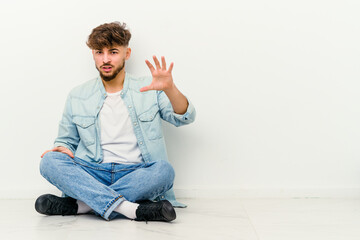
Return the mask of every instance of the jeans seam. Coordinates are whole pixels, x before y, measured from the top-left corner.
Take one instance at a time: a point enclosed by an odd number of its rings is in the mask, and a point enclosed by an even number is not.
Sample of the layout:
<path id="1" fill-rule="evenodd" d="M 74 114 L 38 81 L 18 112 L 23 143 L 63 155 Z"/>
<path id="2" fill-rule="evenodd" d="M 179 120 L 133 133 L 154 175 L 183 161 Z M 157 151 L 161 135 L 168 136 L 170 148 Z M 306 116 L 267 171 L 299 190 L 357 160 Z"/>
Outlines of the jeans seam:
<path id="1" fill-rule="evenodd" d="M 104 169 L 92 167 L 81 163 L 76 161 L 72 159 L 72 161 L 76 164 L 80 165 L 84 167 L 90 168 L 96 170 L 107 172 L 110 172 Z"/>
<path id="2" fill-rule="evenodd" d="M 136 170 L 140 168 L 128 168 L 128 169 L 114 170 L 111 172 L 123 172 L 125 171 Z"/>
<path id="3" fill-rule="evenodd" d="M 114 182 L 114 170 L 115 166 L 112 162 L 111 167 L 111 184 L 115 183 Z"/>

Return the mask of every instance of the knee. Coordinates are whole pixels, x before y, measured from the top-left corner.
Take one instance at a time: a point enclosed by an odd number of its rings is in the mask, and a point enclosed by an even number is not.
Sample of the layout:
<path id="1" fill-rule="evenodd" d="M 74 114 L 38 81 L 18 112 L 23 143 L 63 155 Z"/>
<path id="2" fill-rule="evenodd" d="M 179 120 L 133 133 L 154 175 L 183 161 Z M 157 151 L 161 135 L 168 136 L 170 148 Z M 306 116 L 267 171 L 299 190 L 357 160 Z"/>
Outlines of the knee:
<path id="1" fill-rule="evenodd" d="M 162 181 L 169 182 L 173 182 L 175 177 L 175 173 L 174 169 L 169 162 L 165 161 L 158 161 L 157 163 L 156 161 L 157 173 L 161 176 L 158 176 L 164 180 Z"/>
<path id="2" fill-rule="evenodd" d="M 52 168 L 54 156 L 53 158 L 53 152 L 49 152 L 45 154 L 41 160 L 40 165 L 40 173 L 43 177 L 47 176 L 50 169 Z"/>
<path id="3" fill-rule="evenodd" d="M 49 152 L 45 154 L 41 160 L 40 165 L 40 174 L 44 177 L 46 178 L 51 175 L 51 171 L 52 173 L 56 167 L 56 163 L 59 163 L 59 159 L 63 153 L 57 152 Z"/>

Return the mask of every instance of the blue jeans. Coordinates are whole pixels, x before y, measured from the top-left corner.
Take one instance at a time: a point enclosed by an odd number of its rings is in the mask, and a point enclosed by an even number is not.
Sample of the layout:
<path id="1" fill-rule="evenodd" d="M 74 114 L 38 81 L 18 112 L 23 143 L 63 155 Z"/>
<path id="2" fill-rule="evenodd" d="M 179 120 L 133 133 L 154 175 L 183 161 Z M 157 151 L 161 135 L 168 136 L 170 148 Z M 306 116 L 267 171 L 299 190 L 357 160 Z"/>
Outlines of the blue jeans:
<path id="1" fill-rule="evenodd" d="M 153 199 L 169 190 L 173 185 L 174 176 L 175 176 L 172 166 L 166 161 L 160 161 L 130 165 L 114 163 L 109 163 L 99 164 L 86 161 L 76 157 L 72 158 L 66 154 L 58 152 L 48 152 L 43 157 L 40 164 L 40 172 L 42 176 L 66 195 L 84 202 L 104 219 L 109 220 L 109 216 L 120 203 L 125 200 L 132 202 L 149 199 Z"/>

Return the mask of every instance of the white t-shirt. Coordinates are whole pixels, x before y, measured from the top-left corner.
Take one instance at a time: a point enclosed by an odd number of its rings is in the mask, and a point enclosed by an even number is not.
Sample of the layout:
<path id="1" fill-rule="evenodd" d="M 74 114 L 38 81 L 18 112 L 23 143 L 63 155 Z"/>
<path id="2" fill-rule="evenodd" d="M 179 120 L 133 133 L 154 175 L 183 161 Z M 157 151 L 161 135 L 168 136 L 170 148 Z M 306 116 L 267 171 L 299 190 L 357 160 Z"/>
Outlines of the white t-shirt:
<path id="1" fill-rule="evenodd" d="M 127 108 L 120 95 L 121 91 L 114 93 L 108 93 L 99 115 L 100 116 L 101 136 L 101 145 L 103 152 L 103 163 L 114 162 L 124 164 L 137 164 L 143 162 L 140 150 L 137 144 L 137 140 L 133 128 Z"/>

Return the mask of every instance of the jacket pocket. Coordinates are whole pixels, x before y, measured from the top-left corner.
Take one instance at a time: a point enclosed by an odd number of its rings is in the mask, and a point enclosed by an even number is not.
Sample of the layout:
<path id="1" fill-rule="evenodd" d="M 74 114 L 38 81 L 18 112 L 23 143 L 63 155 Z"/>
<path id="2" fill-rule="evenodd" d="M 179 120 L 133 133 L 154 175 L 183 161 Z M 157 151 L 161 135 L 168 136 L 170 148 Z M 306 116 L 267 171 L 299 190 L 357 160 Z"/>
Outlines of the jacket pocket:
<path id="1" fill-rule="evenodd" d="M 153 106 L 148 110 L 138 115 L 138 118 L 144 134 L 146 135 L 149 140 L 153 140 L 158 139 L 162 137 L 161 120 L 159 114 L 159 110 L 157 106 Z"/>
<path id="2" fill-rule="evenodd" d="M 78 132 L 80 137 L 80 141 L 81 141 L 87 146 L 91 145 L 95 143 L 95 136 L 96 131 L 95 126 L 95 117 L 89 116 L 90 117 L 80 116 L 76 116 L 74 117 L 73 118 L 73 123 L 75 123 L 77 127 Z"/>

